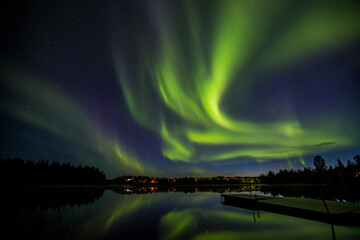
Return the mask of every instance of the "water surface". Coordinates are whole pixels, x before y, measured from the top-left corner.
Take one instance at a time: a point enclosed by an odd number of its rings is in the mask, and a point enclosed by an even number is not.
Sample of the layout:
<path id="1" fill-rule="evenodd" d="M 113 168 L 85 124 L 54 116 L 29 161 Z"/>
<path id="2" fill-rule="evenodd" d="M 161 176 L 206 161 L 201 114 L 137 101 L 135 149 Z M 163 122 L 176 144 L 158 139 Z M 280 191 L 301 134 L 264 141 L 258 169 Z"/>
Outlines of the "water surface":
<path id="1" fill-rule="evenodd" d="M 38 239 L 198 239 L 333 239 L 331 225 L 324 223 L 262 211 L 259 212 L 230 206 L 221 205 L 220 192 L 240 192 L 250 194 L 271 194 L 269 188 L 246 187 L 170 188 L 165 189 L 121 187 L 113 190 L 100 188 L 62 188 L 12 189 L 2 192 L 7 192 L 5 202 L 2 206 L 2 227 L 16 237 L 34 237 Z M 360 233 L 360 227 L 334 226 L 335 239 L 359 239 Z M 292 187 L 288 192 L 282 189 L 274 188 L 272 193 L 282 191 L 283 196 L 287 192 L 291 195 L 309 194 L 309 190 L 296 190 Z M 326 195 L 339 200 L 344 201 L 340 196 Z M 331 191 L 322 191 L 327 194 Z"/>

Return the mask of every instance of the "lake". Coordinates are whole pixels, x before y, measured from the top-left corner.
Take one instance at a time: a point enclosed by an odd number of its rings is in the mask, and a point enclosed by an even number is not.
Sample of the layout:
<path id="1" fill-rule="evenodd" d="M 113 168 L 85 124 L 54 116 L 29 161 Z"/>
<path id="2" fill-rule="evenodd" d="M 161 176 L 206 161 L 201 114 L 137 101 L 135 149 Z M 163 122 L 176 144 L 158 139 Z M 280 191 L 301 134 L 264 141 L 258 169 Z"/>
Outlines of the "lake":
<path id="1" fill-rule="evenodd" d="M 164 187 L 129 187 L 122 186 L 106 189 L 101 187 L 55 188 L 47 187 L 29 188 L 2 188 L 1 226 L 3 235 L 7 232 L 11 234 L 12 238 L 22 237 L 40 239 L 333 239 L 335 234 L 335 239 L 359 239 L 360 233 L 360 227 L 344 226 L 333 226 L 329 224 L 263 211 L 254 211 L 221 204 L 220 194 L 226 192 L 265 195 L 308 197 L 330 199 L 340 201 L 350 201 L 359 203 L 359 195 L 358 191 L 335 188 L 252 186 Z"/>

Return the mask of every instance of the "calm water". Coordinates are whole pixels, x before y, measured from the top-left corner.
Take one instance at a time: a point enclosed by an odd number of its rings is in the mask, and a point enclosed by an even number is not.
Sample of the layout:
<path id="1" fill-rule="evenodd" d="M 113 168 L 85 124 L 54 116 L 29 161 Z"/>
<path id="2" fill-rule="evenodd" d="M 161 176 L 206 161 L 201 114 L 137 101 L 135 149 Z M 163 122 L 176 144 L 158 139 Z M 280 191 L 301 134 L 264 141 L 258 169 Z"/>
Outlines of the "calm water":
<path id="1" fill-rule="evenodd" d="M 263 194 L 270 194 L 267 189 L 223 188 L 158 189 L 154 188 L 120 188 L 115 191 L 98 188 L 94 189 L 87 188 L 63 189 L 11 189 L 3 190 L 5 201 L 2 205 L 1 225 L 2 233 L 8 232 L 15 237 L 34 237 L 38 239 L 263 239 L 333 239 L 331 225 L 314 221 L 261 211 L 258 213 L 251 210 L 222 205 L 220 199 L 220 192 L 241 192 Z M 360 239 L 360 227 L 333 226 L 336 239 Z M 291 187 L 290 195 L 299 194 L 300 190 L 295 190 Z M 303 190 L 304 194 L 309 190 Z"/>

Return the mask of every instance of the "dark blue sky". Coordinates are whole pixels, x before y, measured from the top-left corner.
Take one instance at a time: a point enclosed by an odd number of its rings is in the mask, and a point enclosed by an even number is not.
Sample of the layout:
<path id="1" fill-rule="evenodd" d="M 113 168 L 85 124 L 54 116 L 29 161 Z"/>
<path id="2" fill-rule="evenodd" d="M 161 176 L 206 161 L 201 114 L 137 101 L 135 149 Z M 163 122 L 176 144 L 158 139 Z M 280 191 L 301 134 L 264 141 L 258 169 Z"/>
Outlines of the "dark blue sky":
<path id="1" fill-rule="evenodd" d="M 51 161 L 68 162 L 99 167 L 110 177 L 126 174 L 168 176 L 223 175 L 252 175 L 282 168 L 299 168 L 312 165 L 313 156 L 320 154 L 333 166 L 338 158 L 345 161 L 360 153 L 359 121 L 360 117 L 360 65 L 360 9 L 357 1 L 241 1 L 44 1 L 20 2 L 10 1 L 3 5 L 1 12 L 2 19 L 0 99 L 0 158 L 19 157 L 29 160 L 47 159 Z"/>

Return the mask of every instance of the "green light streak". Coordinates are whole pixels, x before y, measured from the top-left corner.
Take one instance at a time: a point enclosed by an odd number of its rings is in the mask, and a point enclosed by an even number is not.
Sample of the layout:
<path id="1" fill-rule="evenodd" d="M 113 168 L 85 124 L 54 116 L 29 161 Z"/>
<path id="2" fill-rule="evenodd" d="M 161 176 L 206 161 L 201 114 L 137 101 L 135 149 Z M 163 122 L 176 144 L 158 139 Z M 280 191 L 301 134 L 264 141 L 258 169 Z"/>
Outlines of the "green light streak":
<path id="1" fill-rule="evenodd" d="M 269 48 L 269 52 L 265 53 L 260 65 L 264 64 L 263 68 L 272 68 L 281 64 L 287 64 L 305 59 L 310 55 L 316 55 L 339 47 L 348 44 L 358 41 L 360 34 L 360 27 L 358 23 L 360 22 L 360 15 L 356 6 L 354 6 L 352 1 L 316 1 L 303 10 L 298 17 L 290 21 L 287 27 L 283 32 L 283 36 L 279 36 L 273 40 L 274 46 Z"/>
<path id="2" fill-rule="evenodd" d="M 290 109 L 281 120 L 265 122 L 267 115 L 260 121 L 248 121 L 245 117 L 231 118 L 222 107 L 222 100 L 234 82 L 239 86 L 238 93 L 244 99 L 253 93 L 252 88 L 268 71 L 280 66 L 286 66 L 358 41 L 360 37 L 359 25 L 360 13 L 349 4 L 344 4 L 317 2 L 301 6 L 294 15 L 281 21 L 289 21 L 282 25 L 277 35 L 269 31 L 270 27 L 277 24 L 276 17 L 288 6 L 288 1 L 277 1 L 257 3 L 252 1 L 230 1 L 208 2 L 208 18 L 201 15 L 205 10 L 191 1 L 183 1 L 181 22 L 186 25 L 185 30 L 177 25 L 180 18 L 162 3 L 149 1 L 150 20 L 154 27 L 158 42 L 157 46 L 149 45 L 145 35 L 141 37 L 142 47 L 137 54 L 139 71 L 131 74 L 125 72 L 126 66 L 122 62 L 122 58 L 114 43 L 114 61 L 120 84 L 132 116 L 142 125 L 158 133 L 163 142 L 162 149 L 163 156 L 171 160 L 191 163 L 220 161 L 235 158 L 251 158 L 255 161 L 269 161 L 277 159 L 297 158 L 302 165 L 304 156 L 318 153 L 321 143 L 332 142 L 336 144 L 321 146 L 321 151 L 332 151 L 356 145 L 356 136 L 346 135 L 341 128 L 341 119 L 336 119 L 336 113 L 330 112 L 322 117 L 327 121 L 306 121 L 311 123 L 305 124 L 296 118 L 296 109 Z M 253 65 L 255 70 L 247 71 L 247 61 L 255 55 L 258 59 Z M 221 150 L 224 145 L 231 146 L 230 150 Z M 271 42 L 268 48 L 263 48 L 267 41 Z M 316 119 L 315 115 L 308 115 L 308 119 Z"/>
<path id="3" fill-rule="evenodd" d="M 74 152 L 67 149 L 61 150 L 73 156 L 80 162 L 85 162 L 92 165 L 94 164 L 101 165 L 105 164 L 123 173 L 132 173 L 136 174 L 143 173 L 145 169 L 149 172 L 154 172 L 153 168 L 141 162 L 131 153 L 122 146 L 116 139 L 109 135 L 104 134 L 103 128 L 102 130 L 93 122 L 92 118 L 81 105 L 60 91 L 46 85 L 45 82 L 24 73 L 20 73 L 18 77 L 12 72 L 20 72 L 9 66 L 3 67 L 2 76 L 6 87 L 21 97 L 21 98 L 8 103 L 3 110 L 18 119 L 46 130 L 51 133 L 72 144 L 78 145 L 78 150 Z M 31 109 L 23 108 L 24 102 L 31 107 Z M 94 152 L 101 157 L 93 157 Z M 52 147 L 57 148 L 57 146 Z"/>
<path id="4" fill-rule="evenodd" d="M 171 136 L 170 136 L 165 124 L 162 124 L 162 138 L 165 145 L 163 148 L 163 155 L 170 159 L 175 160 L 180 159 L 184 161 L 185 161 L 193 154 L 193 150 L 190 146 L 186 147 L 182 142 Z"/>

